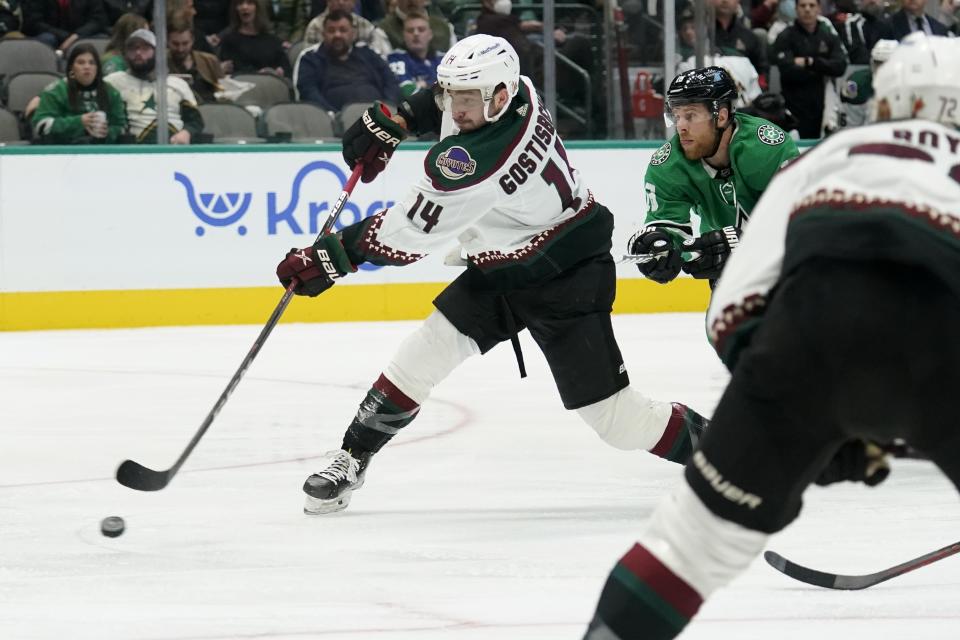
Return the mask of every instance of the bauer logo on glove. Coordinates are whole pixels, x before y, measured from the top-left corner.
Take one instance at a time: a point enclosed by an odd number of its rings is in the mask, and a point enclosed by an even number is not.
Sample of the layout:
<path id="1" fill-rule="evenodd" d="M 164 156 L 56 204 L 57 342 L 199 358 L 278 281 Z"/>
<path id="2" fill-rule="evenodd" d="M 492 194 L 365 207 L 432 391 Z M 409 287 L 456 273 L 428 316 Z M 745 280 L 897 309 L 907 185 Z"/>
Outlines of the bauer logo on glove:
<path id="1" fill-rule="evenodd" d="M 355 272 L 356 268 L 349 259 L 338 235 L 334 234 L 322 237 L 314 246 L 301 249 L 292 248 L 277 268 L 277 275 L 282 285 L 286 288 L 295 282 L 294 294 L 314 297 L 329 289 L 338 279 L 349 273 Z"/>
<path id="2" fill-rule="evenodd" d="M 690 252 L 694 257 L 684 262 L 682 270 L 695 278 L 714 280 L 719 278 L 725 264 L 739 244 L 739 233 L 735 227 L 729 226 L 720 229 L 707 232 L 695 239 L 683 243 L 684 252 Z"/>

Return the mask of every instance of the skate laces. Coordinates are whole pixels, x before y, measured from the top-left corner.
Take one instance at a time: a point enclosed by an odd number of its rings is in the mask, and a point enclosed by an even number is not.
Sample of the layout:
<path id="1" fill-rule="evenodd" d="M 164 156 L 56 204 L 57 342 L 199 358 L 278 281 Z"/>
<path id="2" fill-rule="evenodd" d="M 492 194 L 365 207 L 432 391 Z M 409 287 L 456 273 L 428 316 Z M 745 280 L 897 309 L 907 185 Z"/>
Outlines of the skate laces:
<path id="1" fill-rule="evenodd" d="M 351 474 L 354 481 L 359 466 L 358 461 L 346 451 L 341 450 L 326 454 L 333 457 L 331 463 L 323 470 L 315 474 L 333 482 L 339 482 L 345 480 L 351 480 Z"/>

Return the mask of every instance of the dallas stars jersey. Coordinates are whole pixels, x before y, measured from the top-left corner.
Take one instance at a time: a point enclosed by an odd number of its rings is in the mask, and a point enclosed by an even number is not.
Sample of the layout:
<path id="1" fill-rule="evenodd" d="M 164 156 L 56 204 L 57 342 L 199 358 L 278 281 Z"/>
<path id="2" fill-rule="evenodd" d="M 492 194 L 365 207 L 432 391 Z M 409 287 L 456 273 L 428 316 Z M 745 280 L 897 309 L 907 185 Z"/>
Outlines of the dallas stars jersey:
<path id="1" fill-rule="evenodd" d="M 714 292 L 707 318 L 711 340 L 724 362 L 731 365 L 763 313 L 768 297 L 782 277 L 810 258 L 825 257 L 868 262 L 881 261 L 921 266 L 960 293 L 960 165 L 960 132 L 928 121 L 914 120 L 875 124 L 838 133 L 828 138 L 778 174 L 755 210 L 748 232 L 729 261 Z"/>
<path id="2" fill-rule="evenodd" d="M 645 175 L 646 210 L 645 226 L 660 226 L 672 234 L 676 243 L 694 236 L 691 221 L 691 208 L 700 218 L 699 234 L 729 226 L 741 229 L 776 171 L 787 161 L 799 155 L 795 142 L 778 127 L 764 119 L 740 113 L 734 113 L 736 128 L 729 143 L 730 170 L 720 173 L 701 160 L 691 161 L 684 158 L 677 134 L 654 153 Z"/>
<path id="3" fill-rule="evenodd" d="M 103 79 L 118 90 L 125 104 L 130 133 L 140 141 L 154 134 L 157 116 L 155 89 L 155 81 L 140 79 L 125 71 L 119 71 L 109 75 Z M 189 86 L 183 79 L 169 75 L 167 82 L 168 125 L 172 134 L 184 128 L 183 110 L 188 109 L 196 110 L 196 99 Z"/>
<path id="4" fill-rule="evenodd" d="M 478 270 L 493 287 L 525 286 L 552 277 L 589 257 L 609 252 L 613 221 L 610 212 L 596 203 L 571 163 L 547 111 L 528 78 L 521 76 L 519 91 L 503 117 L 472 132 L 453 134 L 432 146 L 424 161 L 424 174 L 408 195 L 389 209 L 341 231 L 346 251 L 355 265 L 367 261 L 377 264 L 407 264 L 459 242 L 472 268 Z"/>
<path id="5" fill-rule="evenodd" d="M 49 84 L 40 95 L 40 102 L 33 116 L 32 121 L 37 137 L 50 142 L 61 144 L 79 143 L 113 143 L 127 126 L 123 102 L 118 92 L 110 84 L 103 84 L 100 90 L 107 94 L 109 107 L 106 111 L 108 126 L 107 136 L 102 139 L 93 138 L 88 135 L 81 120 L 83 114 L 100 110 L 96 89 L 79 91 L 77 108 L 70 104 L 67 80 L 62 79 Z"/>

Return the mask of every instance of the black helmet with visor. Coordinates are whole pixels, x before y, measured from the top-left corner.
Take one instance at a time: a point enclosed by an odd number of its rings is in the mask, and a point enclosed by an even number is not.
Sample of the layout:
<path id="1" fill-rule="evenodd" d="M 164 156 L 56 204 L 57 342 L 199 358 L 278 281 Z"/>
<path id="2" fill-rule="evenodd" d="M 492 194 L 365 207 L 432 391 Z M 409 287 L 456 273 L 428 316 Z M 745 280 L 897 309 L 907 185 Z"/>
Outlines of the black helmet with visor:
<path id="1" fill-rule="evenodd" d="M 738 95 L 736 84 L 725 69 L 715 66 L 690 70 L 677 75 L 670 84 L 665 97 L 665 117 L 668 126 L 675 126 L 673 114 L 674 109 L 680 106 L 701 103 L 706 105 L 714 120 L 718 118 L 720 108 L 726 106 L 732 115 Z"/>

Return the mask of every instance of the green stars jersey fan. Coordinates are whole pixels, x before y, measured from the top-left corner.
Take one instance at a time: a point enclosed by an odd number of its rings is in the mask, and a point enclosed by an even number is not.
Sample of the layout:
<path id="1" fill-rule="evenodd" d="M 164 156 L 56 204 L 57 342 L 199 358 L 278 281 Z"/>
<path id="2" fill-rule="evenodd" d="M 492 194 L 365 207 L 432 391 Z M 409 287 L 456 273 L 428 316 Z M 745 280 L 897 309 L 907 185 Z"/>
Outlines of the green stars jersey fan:
<path id="1" fill-rule="evenodd" d="M 741 230 L 776 171 L 787 162 L 798 155 L 797 145 L 782 129 L 764 119 L 740 113 L 734 113 L 736 126 L 729 145 L 730 168 L 719 172 L 701 160 L 691 161 L 684 157 L 677 135 L 657 150 L 651 159 L 645 175 L 646 212 L 645 226 L 658 226 L 668 231 L 679 249 L 680 242 L 709 231 L 731 226 Z M 695 235 L 691 221 L 691 210 L 700 218 L 699 231 Z"/>

